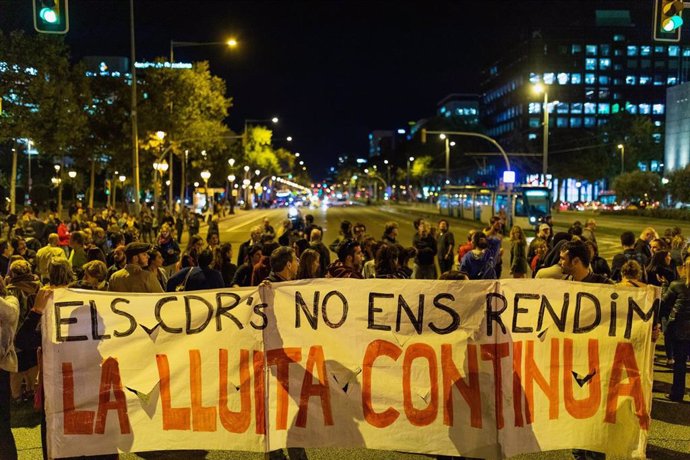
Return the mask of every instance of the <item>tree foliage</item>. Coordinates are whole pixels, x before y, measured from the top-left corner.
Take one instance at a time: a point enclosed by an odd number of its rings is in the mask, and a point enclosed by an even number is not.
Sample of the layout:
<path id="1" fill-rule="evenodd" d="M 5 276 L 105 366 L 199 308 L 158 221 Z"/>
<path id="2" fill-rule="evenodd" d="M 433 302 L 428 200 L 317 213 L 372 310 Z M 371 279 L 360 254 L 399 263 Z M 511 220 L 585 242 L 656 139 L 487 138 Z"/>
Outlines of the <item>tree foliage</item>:
<path id="1" fill-rule="evenodd" d="M 683 202 L 690 202 L 690 165 L 687 165 L 685 168 L 672 171 L 668 176 L 669 181 L 666 187 L 674 201 Z"/>
<path id="2" fill-rule="evenodd" d="M 650 199 L 657 200 L 663 198 L 664 192 L 660 176 L 655 173 L 639 171 L 634 171 L 629 173 L 625 173 L 618 176 L 614 179 L 613 187 L 619 200 L 626 200 L 631 201 L 643 199 Z"/>

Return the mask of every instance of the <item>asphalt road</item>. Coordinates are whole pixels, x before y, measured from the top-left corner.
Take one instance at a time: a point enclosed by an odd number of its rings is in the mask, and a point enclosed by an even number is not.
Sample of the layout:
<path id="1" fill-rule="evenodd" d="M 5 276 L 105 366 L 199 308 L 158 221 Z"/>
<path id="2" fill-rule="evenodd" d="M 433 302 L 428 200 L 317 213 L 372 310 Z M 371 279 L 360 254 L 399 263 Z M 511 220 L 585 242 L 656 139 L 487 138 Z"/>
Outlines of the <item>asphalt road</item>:
<path id="1" fill-rule="evenodd" d="M 690 459 L 690 403 L 677 404 L 666 401 L 663 396 L 669 391 L 672 378 L 670 369 L 660 365 L 664 357 L 660 342 L 656 352 L 654 394 L 651 427 L 647 452 L 648 458 L 661 460 Z M 432 207 L 423 205 L 409 206 L 355 206 L 343 208 L 315 209 L 307 211 L 314 215 L 316 223 L 324 228 L 324 242 L 328 244 L 338 237 L 339 224 L 343 219 L 366 224 L 368 233 L 377 237 L 381 236 L 385 223 L 392 220 L 397 221 L 400 227 L 399 240 L 405 245 L 411 245 L 414 230 L 412 222 L 416 216 L 426 216 L 434 222 L 439 218 Z M 636 218 L 606 217 L 596 216 L 599 227 L 597 237 L 602 255 L 609 260 L 620 249 L 618 235 L 625 229 L 638 233 L 645 227 L 651 225 L 661 232 L 668 227 L 679 224 L 686 235 L 690 235 L 689 223 L 656 220 L 652 221 Z M 249 231 L 252 226 L 260 224 L 267 216 L 274 228 L 279 229 L 281 220 L 287 217 L 286 209 L 239 211 L 234 215 L 223 218 L 220 225 L 221 241 L 232 243 L 234 248 L 248 239 Z M 19 449 L 19 460 L 40 459 L 40 435 L 37 415 L 27 405 L 15 408 L 12 419 L 13 429 Z M 306 449 L 310 459 L 428 459 L 428 456 L 360 449 Z M 122 459 L 167 459 L 171 458 L 190 459 L 262 459 L 264 454 L 220 451 L 186 451 L 180 452 L 129 454 L 120 455 Z M 557 229 L 565 229 L 575 220 L 585 221 L 590 215 L 582 213 L 562 213 L 553 216 Z M 457 241 L 464 241 L 468 230 L 478 227 L 475 223 L 456 219 L 449 219 Z M 514 457 L 518 459 L 571 459 L 570 451 L 555 451 Z M 206 228 L 202 226 L 201 233 L 205 236 Z"/>

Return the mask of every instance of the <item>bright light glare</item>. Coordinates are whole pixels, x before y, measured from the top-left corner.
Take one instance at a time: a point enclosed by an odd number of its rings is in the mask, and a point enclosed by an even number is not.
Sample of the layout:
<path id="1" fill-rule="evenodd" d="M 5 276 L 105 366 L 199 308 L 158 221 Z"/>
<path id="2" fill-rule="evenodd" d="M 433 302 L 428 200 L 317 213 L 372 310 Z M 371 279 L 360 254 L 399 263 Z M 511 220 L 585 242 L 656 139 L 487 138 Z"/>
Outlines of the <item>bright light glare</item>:
<path id="1" fill-rule="evenodd" d="M 535 93 L 540 94 L 544 91 L 544 86 L 538 83 L 534 85 L 533 89 Z"/>
<path id="2" fill-rule="evenodd" d="M 274 117 L 270 120 L 274 123 L 278 123 L 279 119 L 278 117 Z"/>
<path id="3" fill-rule="evenodd" d="M 43 8 L 40 12 L 40 16 L 44 21 L 48 23 L 53 24 L 57 23 L 58 19 L 57 15 L 53 9 L 49 8 Z"/>
<path id="4" fill-rule="evenodd" d="M 237 40 L 235 38 L 231 38 L 226 41 L 226 43 L 227 45 L 232 48 L 236 47 L 238 44 Z"/>

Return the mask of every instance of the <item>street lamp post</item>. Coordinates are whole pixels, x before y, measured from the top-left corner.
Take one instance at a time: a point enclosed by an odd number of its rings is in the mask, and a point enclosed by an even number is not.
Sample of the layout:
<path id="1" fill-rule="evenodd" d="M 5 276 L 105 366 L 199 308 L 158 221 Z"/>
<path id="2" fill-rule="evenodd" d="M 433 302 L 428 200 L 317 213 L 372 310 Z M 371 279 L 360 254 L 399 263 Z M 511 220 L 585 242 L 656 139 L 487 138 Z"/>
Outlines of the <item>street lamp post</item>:
<path id="1" fill-rule="evenodd" d="M 441 140 L 444 140 L 445 146 L 445 183 L 449 183 L 449 168 L 450 146 L 450 142 L 449 137 L 444 134 L 441 134 L 440 137 Z"/>
<path id="2" fill-rule="evenodd" d="M 122 196 L 123 200 L 123 210 L 127 209 L 127 205 L 126 196 L 124 189 L 124 184 L 126 180 L 126 176 L 124 175 L 120 175 L 119 174 L 118 179 L 121 185 Z"/>
<path id="3" fill-rule="evenodd" d="M 410 182 L 410 166 L 412 162 L 414 162 L 415 158 L 411 155 L 408 159 L 407 164 L 407 173 L 406 184 L 407 200 L 409 203 L 411 199 Z"/>
<path id="4" fill-rule="evenodd" d="M 68 171 L 68 176 L 71 180 L 72 192 L 73 192 L 72 197 L 73 202 L 76 201 L 76 196 L 75 183 L 74 179 L 76 178 L 77 174 L 77 172 L 73 170 L 69 170 L 71 171 Z"/>
<path id="5" fill-rule="evenodd" d="M 206 170 L 203 170 L 200 174 L 201 178 L 204 180 L 205 188 L 206 203 L 207 213 L 209 212 L 212 213 L 212 205 L 210 202 L 208 187 L 208 180 L 210 179 L 211 175 L 210 171 Z"/>
<path id="6" fill-rule="evenodd" d="M 544 93 L 543 107 L 542 105 L 543 114 L 543 163 L 542 167 L 544 179 L 544 184 L 548 183 L 547 182 L 548 158 L 548 149 L 549 127 L 548 93 L 548 92 L 544 86 L 540 84 L 534 85 L 534 90 L 537 94 Z"/>
<path id="7" fill-rule="evenodd" d="M 225 45 L 229 47 L 229 48 L 233 48 L 237 47 L 238 43 L 236 39 L 232 37 L 225 41 L 209 42 L 194 42 L 180 41 L 170 40 L 170 64 L 172 65 L 174 62 L 174 48 L 179 47 L 197 47 L 202 46 Z"/>
<path id="8" fill-rule="evenodd" d="M 231 174 L 227 176 L 227 180 L 229 181 L 229 189 L 230 191 L 228 195 L 229 202 L 230 208 L 230 214 L 234 214 L 234 196 L 235 192 L 234 187 L 234 183 L 237 177 L 233 174 Z"/>
<path id="9" fill-rule="evenodd" d="M 249 185 L 251 182 L 249 179 L 249 175 L 250 167 L 246 164 L 243 169 L 245 173 L 243 181 L 243 187 L 245 191 L 244 193 L 245 197 L 245 203 L 244 207 L 247 211 L 252 208 L 249 198 L 250 198 L 250 194 Z"/>
<path id="10" fill-rule="evenodd" d="M 161 208 L 160 204 L 162 192 L 162 178 L 165 171 L 167 171 L 169 166 L 165 160 L 161 162 L 157 161 L 153 163 L 153 168 L 158 174 L 158 179 L 156 182 L 154 189 L 154 201 L 157 215 L 161 218 Z"/>
<path id="11" fill-rule="evenodd" d="M 621 174 L 625 173 L 624 172 L 624 162 L 625 146 L 622 144 L 618 144 L 617 147 L 621 152 Z"/>

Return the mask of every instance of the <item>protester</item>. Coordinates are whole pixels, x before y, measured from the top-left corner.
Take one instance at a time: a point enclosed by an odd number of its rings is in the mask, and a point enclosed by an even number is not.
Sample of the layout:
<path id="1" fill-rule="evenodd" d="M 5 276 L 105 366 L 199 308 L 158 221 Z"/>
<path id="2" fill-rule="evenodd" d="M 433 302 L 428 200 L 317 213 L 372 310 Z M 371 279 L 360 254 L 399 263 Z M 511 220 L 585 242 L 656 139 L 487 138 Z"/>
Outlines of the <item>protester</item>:
<path id="1" fill-rule="evenodd" d="M 186 248 L 181 257 L 177 268 L 180 269 L 185 268 L 191 266 L 198 266 L 198 255 L 204 248 L 204 242 L 203 238 L 199 235 L 195 235 L 190 237 Z"/>
<path id="2" fill-rule="evenodd" d="M 145 269 L 148 264 L 148 251 L 151 245 L 144 243 L 134 242 L 128 244 L 125 248 L 126 263 L 125 267 L 112 274 L 109 280 L 109 291 L 118 292 L 128 292 L 153 293 L 164 292 L 155 275 L 149 271 Z"/>
<path id="3" fill-rule="evenodd" d="M 623 252 L 618 254 L 613 257 L 611 268 L 611 279 L 615 281 L 621 281 L 620 269 L 625 262 L 629 260 L 636 260 L 643 268 L 648 265 L 649 257 L 642 252 L 638 251 L 636 248 L 635 235 L 630 231 L 624 231 L 620 237 L 621 245 L 623 248 Z M 642 280 L 646 282 L 646 274 L 643 273 Z M 643 232 L 643 236 L 647 235 L 647 233 Z"/>
<path id="4" fill-rule="evenodd" d="M 59 237 L 55 232 L 48 235 L 48 245 L 41 248 L 37 251 L 36 258 L 36 265 L 37 273 L 41 282 L 47 282 L 48 276 L 48 266 L 53 257 L 65 257 L 64 251 L 58 246 Z"/>
<path id="5" fill-rule="evenodd" d="M 330 265 L 331 261 L 330 251 L 322 241 L 322 229 L 316 227 L 311 230 L 310 239 L 310 248 L 315 250 L 319 253 L 320 257 L 319 277 L 325 277 L 327 268 Z"/>
<path id="6" fill-rule="evenodd" d="M 306 249 L 300 256 L 298 269 L 295 279 L 305 279 L 320 278 L 320 255 L 315 249 Z"/>
<path id="7" fill-rule="evenodd" d="M 108 285 L 106 280 L 107 274 L 107 267 L 103 261 L 95 260 L 86 263 L 83 267 L 83 275 L 82 279 L 73 282 L 69 284 L 69 287 L 74 288 L 103 291 L 107 291 Z"/>
<path id="8" fill-rule="evenodd" d="M 351 239 L 345 239 L 338 247 L 337 253 L 338 259 L 331 264 L 327 270 L 327 278 L 351 278 L 362 279 L 361 271 L 363 256 L 360 244 L 358 241 Z"/>
<path id="9" fill-rule="evenodd" d="M 390 221 L 386 223 L 384 227 L 384 233 L 383 231 L 382 241 L 391 245 L 394 245 L 398 243 L 397 239 L 398 235 L 399 227 L 397 222 Z"/>
<path id="10" fill-rule="evenodd" d="M 428 279 L 432 280 L 437 279 L 437 275 L 434 257 L 437 253 L 437 245 L 436 241 L 430 233 L 430 224 L 424 221 L 420 221 L 417 227 L 417 232 L 414 236 L 413 241 L 413 246 L 417 252 L 414 262 L 413 279 Z"/>
<path id="11" fill-rule="evenodd" d="M 241 244 L 238 253 L 238 258 L 237 263 L 238 267 L 245 263 L 248 254 L 251 247 L 261 244 L 261 238 L 263 230 L 261 226 L 253 226 L 250 232 L 250 239 L 247 241 Z"/>
<path id="12" fill-rule="evenodd" d="M 251 286 L 253 268 L 261 259 L 263 254 L 261 245 L 254 245 L 249 248 L 244 261 L 237 269 L 232 282 L 232 286 L 243 287 Z"/>
<path id="13" fill-rule="evenodd" d="M 525 278 L 528 271 L 528 266 L 526 253 L 527 247 L 526 238 L 520 226 L 513 226 L 510 231 L 509 236 L 511 243 L 511 248 L 510 261 L 511 267 L 510 272 L 513 276 L 513 278 Z"/>
<path id="14" fill-rule="evenodd" d="M 471 251 L 473 247 L 472 244 L 472 238 L 473 234 L 478 230 L 473 229 L 468 232 L 467 237 L 467 242 L 459 246 L 458 251 L 458 255 L 457 260 L 459 266 L 465 254 Z"/>
<path id="15" fill-rule="evenodd" d="M 342 220 L 340 227 L 339 237 L 330 244 L 329 247 L 330 250 L 336 253 L 338 252 L 338 248 L 341 242 L 348 240 L 353 240 L 352 226 L 351 222 L 347 220 Z"/>
<path id="16" fill-rule="evenodd" d="M 382 243 L 377 250 L 375 257 L 375 269 L 374 273 L 376 278 L 395 279 L 400 278 L 400 268 L 398 263 L 399 257 L 399 251 L 397 245 Z"/>
<path id="17" fill-rule="evenodd" d="M 197 258 L 198 262 L 198 266 L 188 266 L 171 276 L 167 283 L 166 288 L 167 292 L 204 290 L 209 289 L 219 289 L 224 287 L 224 282 L 220 272 L 211 268 L 210 265 L 213 260 L 213 255 L 210 250 L 206 249 L 198 254 Z"/>
<path id="18" fill-rule="evenodd" d="M 180 252 L 180 248 L 177 242 L 173 238 L 170 227 L 167 225 L 163 225 L 160 229 L 157 241 L 157 246 L 163 258 L 163 265 L 165 270 L 168 275 L 174 271 L 175 267 L 179 260 Z"/>
<path id="19" fill-rule="evenodd" d="M 664 283 L 668 284 L 677 279 L 676 272 L 671 266 L 672 260 L 670 252 L 666 250 L 657 250 L 653 254 L 649 263 L 645 268 L 648 283 L 655 286 L 660 286 Z"/>
<path id="20" fill-rule="evenodd" d="M 441 219 L 438 223 L 438 228 L 439 232 L 437 240 L 438 254 L 438 262 L 441 273 L 444 273 L 452 269 L 454 264 L 454 251 L 455 243 L 454 234 L 449 230 L 450 225 L 446 219 Z"/>
<path id="21" fill-rule="evenodd" d="M 670 400 L 676 402 L 682 402 L 685 396 L 686 378 L 686 364 L 690 354 L 690 256 L 686 256 L 682 269 L 682 277 L 670 283 L 662 295 L 662 302 L 661 317 L 668 317 L 668 322 L 664 340 L 672 342 L 673 356 L 673 381 L 670 393 L 666 396 Z"/>
<path id="22" fill-rule="evenodd" d="M 631 287 L 644 287 L 647 285 L 641 281 L 641 277 L 643 272 L 642 267 L 634 260 L 629 261 L 625 262 L 621 268 L 621 281 L 615 284 L 622 286 Z"/>
<path id="23" fill-rule="evenodd" d="M 496 271 L 497 259 L 500 253 L 500 239 L 496 237 L 488 237 L 484 232 L 478 231 L 473 234 L 472 239 L 473 249 L 464 255 L 460 264 L 460 270 L 468 275 L 469 278 L 474 280 L 481 279 L 498 279 L 498 275 Z"/>
<path id="24" fill-rule="evenodd" d="M 12 398 L 11 394 L 10 375 L 18 371 L 18 361 L 14 341 L 19 319 L 19 303 L 16 297 L 7 294 L 2 277 L 0 277 L 0 457 L 4 460 L 17 460 L 17 451 L 10 420 Z"/>
<path id="25" fill-rule="evenodd" d="M 225 287 L 232 287 L 232 281 L 234 277 L 238 267 L 232 263 L 232 243 L 222 243 L 219 249 L 220 255 L 220 266 L 213 267 L 220 271 L 223 278 L 224 283 Z"/>
<path id="26" fill-rule="evenodd" d="M 529 245 L 527 253 L 527 257 L 529 261 L 532 261 L 536 252 L 536 247 L 540 242 L 544 242 L 546 246 L 548 252 L 548 241 L 550 236 L 551 228 L 548 224 L 543 223 L 539 225 L 537 235 L 532 240 Z"/>
<path id="27" fill-rule="evenodd" d="M 611 277 L 611 270 L 606 260 L 599 256 L 598 247 L 595 241 L 589 240 L 585 240 L 585 244 L 588 250 L 590 258 L 590 265 L 593 272 L 607 277 Z"/>
<path id="28" fill-rule="evenodd" d="M 534 251 L 534 255 L 530 262 L 530 267 L 532 271 L 532 278 L 536 278 L 535 277 L 537 273 L 543 266 L 546 254 L 547 254 L 547 244 L 545 240 L 539 240 L 536 244 L 532 246 Z"/>
<path id="29" fill-rule="evenodd" d="M 297 274 L 300 262 L 296 255 L 294 249 L 287 247 L 281 246 L 271 252 L 270 261 L 271 271 L 265 280 L 272 283 L 294 280 Z"/>
<path id="30" fill-rule="evenodd" d="M 155 248 L 151 248 L 148 252 L 148 265 L 146 269 L 152 273 L 153 273 L 156 278 L 162 289 L 165 289 L 168 279 L 167 273 L 163 267 L 164 263 L 164 260 L 160 251 Z"/>

